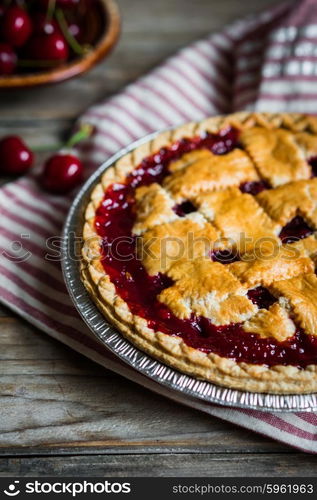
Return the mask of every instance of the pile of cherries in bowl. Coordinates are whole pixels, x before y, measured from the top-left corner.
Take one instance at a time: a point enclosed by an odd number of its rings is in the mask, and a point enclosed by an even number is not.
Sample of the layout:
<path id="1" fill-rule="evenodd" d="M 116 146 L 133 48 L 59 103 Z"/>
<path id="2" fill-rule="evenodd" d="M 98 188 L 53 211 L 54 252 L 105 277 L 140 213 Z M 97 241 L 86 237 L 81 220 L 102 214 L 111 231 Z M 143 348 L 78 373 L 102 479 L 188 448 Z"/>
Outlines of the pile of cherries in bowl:
<path id="1" fill-rule="evenodd" d="M 84 54 L 89 50 L 89 39 L 87 43 L 87 17 L 89 13 L 91 0 L 0 0 L 0 76 L 48 70 Z"/>

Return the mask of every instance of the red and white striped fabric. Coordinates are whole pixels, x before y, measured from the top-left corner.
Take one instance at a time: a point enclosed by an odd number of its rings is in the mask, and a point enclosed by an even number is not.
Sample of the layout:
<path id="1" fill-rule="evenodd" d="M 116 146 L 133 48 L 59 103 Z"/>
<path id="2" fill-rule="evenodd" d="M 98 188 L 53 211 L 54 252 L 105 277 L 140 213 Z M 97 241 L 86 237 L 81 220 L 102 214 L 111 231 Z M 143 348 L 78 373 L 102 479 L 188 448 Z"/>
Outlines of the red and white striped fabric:
<path id="1" fill-rule="evenodd" d="M 153 72 L 128 87 L 120 94 L 88 110 L 80 120 L 95 124 L 97 132 L 81 152 L 89 168 L 94 168 L 122 147 L 152 131 L 211 115 L 244 109 L 262 111 L 292 111 L 317 113 L 317 3 L 313 0 L 299 0 L 285 3 L 256 17 L 237 22 L 222 32 L 184 49 Z M 71 199 L 48 196 L 39 189 L 32 178 L 24 178 L 0 188 L 1 229 L 0 234 L 0 300 L 12 309 L 42 330 L 108 368 L 170 398 L 309 452 L 317 452 L 317 416 L 313 414 L 278 414 L 219 407 L 199 401 L 194 401 L 168 390 L 149 380 L 120 362 L 92 337 L 71 303 L 65 289 L 58 259 L 45 259 L 49 238 L 60 233 Z"/>

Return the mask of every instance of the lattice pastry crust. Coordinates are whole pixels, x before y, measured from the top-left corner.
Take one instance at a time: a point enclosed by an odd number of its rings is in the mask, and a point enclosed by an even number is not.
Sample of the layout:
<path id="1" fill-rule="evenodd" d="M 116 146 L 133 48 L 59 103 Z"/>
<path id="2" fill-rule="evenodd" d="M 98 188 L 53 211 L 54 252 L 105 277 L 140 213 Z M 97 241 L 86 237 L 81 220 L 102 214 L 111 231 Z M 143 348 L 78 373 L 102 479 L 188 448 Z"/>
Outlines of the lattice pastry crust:
<path id="1" fill-rule="evenodd" d="M 216 133 L 228 126 L 233 126 L 241 131 L 239 140 L 245 150 L 235 149 L 226 155 L 218 156 L 206 150 L 197 150 L 186 154 L 169 165 L 169 174 L 160 185 L 155 183 L 136 189 L 136 218 L 132 232 L 144 242 L 154 237 L 158 243 L 170 236 L 177 236 L 184 244 L 185 251 L 179 259 L 171 241 L 167 259 L 161 259 L 159 244 L 153 245 L 151 255 L 144 258 L 142 263 L 149 275 L 165 274 L 174 282 L 159 294 L 158 300 L 169 308 L 177 318 L 187 318 L 192 314 L 203 316 L 216 325 L 241 322 L 245 332 L 282 342 L 292 336 L 300 326 L 308 335 L 317 335 L 317 279 L 315 272 L 317 241 L 313 235 L 296 243 L 283 245 L 278 237 L 281 228 L 297 215 L 302 216 L 313 229 L 317 230 L 317 179 L 311 179 L 311 169 L 306 159 L 317 154 L 317 119 L 305 115 L 249 113 L 244 112 L 188 124 L 171 131 L 165 132 L 125 156 L 105 172 L 93 191 L 85 213 L 81 269 L 82 279 L 92 298 L 107 319 L 128 339 L 138 347 L 154 357 L 187 374 L 225 386 L 250 391 L 280 393 L 306 393 L 317 391 L 317 365 L 313 364 L 302 369 L 292 365 L 279 365 L 271 366 L 241 362 L 190 347 L 181 338 L 153 330 L 143 318 L 131 312 L 127 303 L 120 296 L 101 263 L 101 238 L 95 229 L 95 215 L 107 188 L 114 183 L 124 183 L 126 178 L 143 159 L 183 138 L 190 138 L 206 132 Z M 242 249 L 239 236 L 241 232 L 259 239 L 268 237 L 277 245 L 278 253 L 272 260 L 266 260 L 266 247 L 262 256 L 250 256 L 255 246 L 251 243 Z M 220 237 L 225 248 L 237 249 L 242 255 L 239 261 L 226 265 L 212 261 L 210 257 Z M 248 298 L 248 291 L 260 285 L 267 287 L 277 301 L 267 309 L 260 309 Z M 273 187 L 255 196 L 241 192 L 238 187 L 243 183 L 258 181 L 263 179 Z M 173 209 L 174 205 L 190 199 L 197 211 L 180 218 Z M 194 245 L 186 239 L 189 232 L 194 233 L 203 244 Z"/>

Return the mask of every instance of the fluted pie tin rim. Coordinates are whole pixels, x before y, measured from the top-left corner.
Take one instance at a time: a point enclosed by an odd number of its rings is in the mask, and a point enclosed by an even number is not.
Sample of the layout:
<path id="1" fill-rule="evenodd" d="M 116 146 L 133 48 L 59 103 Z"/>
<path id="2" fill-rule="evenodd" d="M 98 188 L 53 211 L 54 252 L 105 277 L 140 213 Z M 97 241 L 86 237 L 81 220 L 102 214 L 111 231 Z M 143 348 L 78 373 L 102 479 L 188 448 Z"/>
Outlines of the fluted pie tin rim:
<path id="1" fill-rule="evenodd" d="M 317 410 L 317 394 L 297 394 L 293 395 L 253 393 L 218 386 L 210 382 L 198 379 L 182 373 L 156 360 L 133 345 L 118 331 L 108 322 L 91 299 L 80 278 L 80 271 L 77 245 L 82 232 L 84 210 L 88 202 L 92 188 L 98 183 L 102 174 L 120 158 L 142 144 L 150 140 L 162 131 L 148 135 L 136 141 L 113 156 L 100 166 L 87 181 L 78 193 L 71 206 L 62 232 L 62 268 L 65 282 L 71 298 L 79 313 L 92 332 L 104 346 L 121 360 L 139 372 L 161 385 L 190 397 L 223 406 L 274 412 L 311 412 Z"/>

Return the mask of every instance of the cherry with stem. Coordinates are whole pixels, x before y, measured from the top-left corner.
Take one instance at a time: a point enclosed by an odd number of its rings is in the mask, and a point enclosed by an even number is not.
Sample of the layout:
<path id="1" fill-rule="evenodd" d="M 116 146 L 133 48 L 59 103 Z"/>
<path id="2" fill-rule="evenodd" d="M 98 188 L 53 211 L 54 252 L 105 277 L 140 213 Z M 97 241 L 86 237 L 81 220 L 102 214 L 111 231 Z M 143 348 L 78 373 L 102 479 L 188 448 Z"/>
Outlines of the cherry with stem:
<path id="1" fill-rule="evenodd" d="M 83 165 L 79 158 L 73 152 L 74 146 L 83 140 L 88 138 L 93 133 L 94 127 L 89 124 L 83 124 L 79 129 L 67 142 L 64 149 L 58 153 L 50 157 L 45 163 L 39 178 L 40 185 L 47 191 L 53 194 L 66 194 L 82 182 L 83 179 L 84 169 Z"/>

